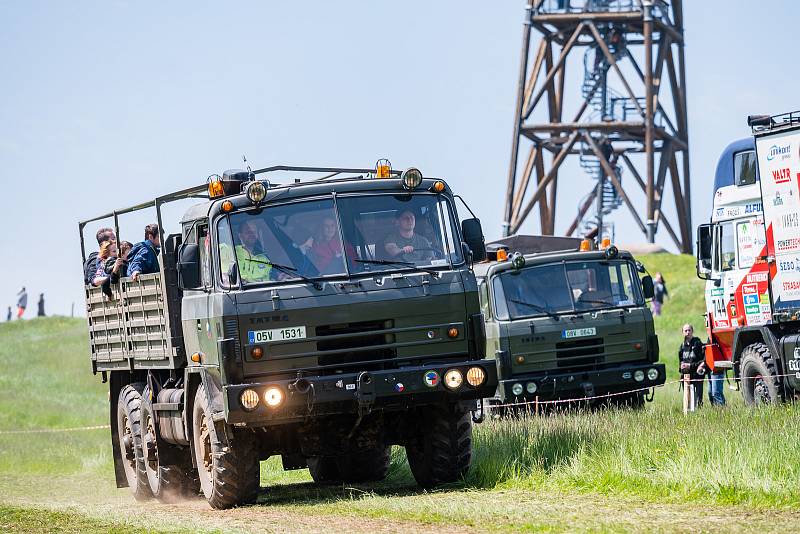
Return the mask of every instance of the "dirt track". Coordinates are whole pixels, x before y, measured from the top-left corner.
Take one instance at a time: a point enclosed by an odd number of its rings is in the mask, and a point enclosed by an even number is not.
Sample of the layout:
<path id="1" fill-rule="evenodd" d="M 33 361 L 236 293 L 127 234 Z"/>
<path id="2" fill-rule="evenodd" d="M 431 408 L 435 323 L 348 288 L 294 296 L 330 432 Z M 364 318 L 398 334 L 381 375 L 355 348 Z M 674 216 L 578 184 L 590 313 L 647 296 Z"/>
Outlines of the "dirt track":
<path id="1" fill-rule="evenodd" d="M 729 532 L 792 531 L 800 521 L 800 512 L 778 511 L 756 511 L 733 507 L 704 507 L 688 504 L 653 504 L 634 499 L 570 493 L 550 495 L 521 490 L 497 491 L 459 490 L 423 493 L 409 487 L 384 487 L 373 493 L 356 488 L 322 490 L 310 484 L 293 484 L 274 487 L 260 496 L 258 505 L 225 511 L 214 511 L 200 498 L 173 505 L 135 502 L 126 491 L 107 487 L 94 488 L 87 480 L 76 483 L 68 479 L 55 479 L 42 486 L 28 488 L 30 495 L 5 495 L 1 500 L 21 506 L 44 507 L 77 512 L 90 517 L 116 521 L 145 528 L 236 531 L 245 532 L 440 532 L 535 530 L 566 531 L 724 531 Z M 0 480 L 0 487 L 5 486 L 8 480 Z M 455 525 L 451 526 L 447 518 L 453 518 Z"/>

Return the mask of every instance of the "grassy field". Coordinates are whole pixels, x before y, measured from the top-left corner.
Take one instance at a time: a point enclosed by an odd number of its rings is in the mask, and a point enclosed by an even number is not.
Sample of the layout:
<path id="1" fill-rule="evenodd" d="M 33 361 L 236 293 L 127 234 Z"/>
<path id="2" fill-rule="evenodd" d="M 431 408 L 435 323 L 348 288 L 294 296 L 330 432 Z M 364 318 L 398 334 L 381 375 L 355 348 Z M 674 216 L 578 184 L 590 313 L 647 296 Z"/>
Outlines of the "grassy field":
<path id="1" fill-rule="evenodd" d="M 376 486 L 320 488 L 311 484 L 307 470 L 283 472 L 278 457 L 263 463 L 261 505 L 227 512 L 212 512 L 200 498 L 177 506 L 136 504 L 126 491 L 114 489 L 108 430 L 10 435 L 11 430 L 63 428 L 105 424 L 108 418 L 106 388 L 89 370 L 84 321 L 49 318 L 0 325 L 0 530 L 48 531 L 41 524 L 56 530 L 126 532 L 139 529 L 176 530 L 372 531 L 423 530 L 551 531 L 712 530 L 786 530 L 800 523 L 800 414 L 796 405 L 750 410 L 742 405 L 739 392 L 727 391 L 730 405 L 724 409 L 707 408 L 687 417 L 680 412 L 680 396 L 674 384 L 656 391 L 656 401 L 640 412 L 606 411 L 487 422 L 476 427 L 473 468 L 464 482 L 435 492 L 422 492 L 414 486 L 402 449 L 395 449 L 388 479 Z M 703 331 L 702 285 L 694 276 L 693 259 L 685 256 L 660 255 L 642 258 L 651 273 L 663 272 L 670 292 L 663 316 L 657 319 L 662 355 L 672 380 L 677 377 L 676 352 L 683 322 L 692 322 L 697 330 Z"/>

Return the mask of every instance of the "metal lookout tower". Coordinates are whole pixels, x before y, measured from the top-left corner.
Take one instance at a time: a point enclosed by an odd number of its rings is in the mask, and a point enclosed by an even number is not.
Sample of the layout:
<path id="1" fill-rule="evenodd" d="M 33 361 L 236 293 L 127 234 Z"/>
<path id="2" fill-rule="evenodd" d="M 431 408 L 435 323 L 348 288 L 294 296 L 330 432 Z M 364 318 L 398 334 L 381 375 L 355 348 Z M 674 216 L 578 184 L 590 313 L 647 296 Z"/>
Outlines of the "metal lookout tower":
<path id="1" fill-rule="evenodd" d="M 652 244 L 659 229 L 664 228 L 681 252 L 692 252 L 689 171 L 682 0 L 527 0 L 513 138 L 504 215 L 504 236 L 517 233 L 533 210 L 538 207 L 541 234 L 554 235 L 560 168 L 572 158 L 594 182 L 578 205 L 576 215 L 564 235 L 597 231 L 602 236 L 607 215 L 625 204 L 643 235 Z M 668 178 L 671 184 L 677 220 L 668 221 L 661 209 Z M 568 65 L 580 65 L 582 72 L 565 84 Z M 645 197 L 646 203 L 631 197 L 626 187 Z M 541 34 L 537 44 L 532 47 L 532 32 Z M 568 187 L 577 187 L 574 175 L 570 175 Z"/>

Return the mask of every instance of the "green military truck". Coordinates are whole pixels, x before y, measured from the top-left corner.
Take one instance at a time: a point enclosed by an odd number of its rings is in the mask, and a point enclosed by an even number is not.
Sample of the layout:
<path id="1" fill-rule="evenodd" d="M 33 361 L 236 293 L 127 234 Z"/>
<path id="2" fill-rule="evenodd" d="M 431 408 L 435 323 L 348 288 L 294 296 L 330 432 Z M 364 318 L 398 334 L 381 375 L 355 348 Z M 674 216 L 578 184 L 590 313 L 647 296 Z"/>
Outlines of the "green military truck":
<path id="1" fill-rule="evenodd" d="M 659 363 L 659 347 L 651 313 L 644 301 L 652 296 L 653 284 L 651 276 L 638 277 L 645 268 L 629 254 L 611 245 L 603 250 L 581 250 L 591 248 L 589 240 L 540 236 L 514 236 L 489 245 L 488 261 L 475 265 L 482 310 L 485 318 L 487 354 L 494 355 L 497 361 L 500 383 L 491 404 L 502 405 L 598 397 L 613 393 L 636 392 L 608 397 L 612 402 L 643 406 L 647 389 L 665 383 L 665 366 Z"/>
<path id="2" fill-rule="evenodd" d="M 480 419 L 482 399 L 493 394 L 498 384 L 495 362 L 484 358 L 483 321 L 471 261 L 486 258 L 480 222 L 474 217 L 459 223 L 453 193 L 444 181 L 425 177 L 415 168 L 400 173 L 383 164 L 374 169 L 275 167 L 253 171 L 232 171 L 210 178 L 208 183 L 79 223 L 82 247 L 87 226 L 113 220 L 119 237 L 119 217 L 145 209 L 154 209 L 162 233 L 159 272 L 121 280 L 107 297 L 99 287 L 85 288 L 92 368 L 109 386 L 111 437 L 117 486 L 130 488 L 137 500 L 153 497 L 166 502 L 200 489 L 214 509 L 254 502 L 260 486 L 259 461 L 280 454 L 285 470 L 306 468 L 317 483 L 367 482 L 384 478 L 388 470 L 391 444 L 404 445 L 413 476 L 423 488 L 460 479 L 470 466 L 472 422 Z M 197 198 L 172 235 L 163 235 L 162 209 L 167 203 Z M 286 185 L 271 184 L 264 176 L 274 171 L 291 171 L 304 177 Z"/>

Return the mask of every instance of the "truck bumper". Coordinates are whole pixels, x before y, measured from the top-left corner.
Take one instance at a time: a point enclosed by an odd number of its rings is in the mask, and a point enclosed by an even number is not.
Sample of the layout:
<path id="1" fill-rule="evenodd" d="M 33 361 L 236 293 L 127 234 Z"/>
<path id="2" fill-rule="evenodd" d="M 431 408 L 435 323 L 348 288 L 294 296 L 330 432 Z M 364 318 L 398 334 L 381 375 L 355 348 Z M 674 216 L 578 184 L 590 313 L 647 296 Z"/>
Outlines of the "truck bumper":
<path id="1" fill-rule="evenodd" d="M 538 400 L 577 399 L 652 387 L 663 384 L 666 379 L 665 365 L 660 363 L 639 362 L 595 371 L 549 373 L 534 373 L 516 376 L 510 379 L 500 381 L 496 396 L 503 402 L 524 402 Z M 653 380 L 648 377 L 648 372 L 654 368 L 659 375 Z M 513 390 L 515 384 L 522 385 L 522 394 L 515 394 Z M 644 379 L 637 382 L 636 377 L 639 371 L 643 373 Z M 531 394 L 529 387 L 535 390 Z M 535 388 L 528 385 L 535 384 Z"/>
<path id="2" fill-rule="evenodd" d="M 478 360 L 444 365 L 409 367 L 400 369 L 285 380 L 279 380 L 224 386 L 223 391 L 226 419 L 229 424 L 244 426 L 266 426 L 301 421 L 311 416 L 338 414 L 365 414 L 376 410 L 401 411 L 417 406 L 449 402 L 474 401 L 494 395 L 498 385 L 496 366 L 494 360 Z M 460 387 L 451 389 L 444 385 L 445 372 L 456 368 L 462 372 L 463 381 Z M 248 389 L 255 391 L 260 399 L 257 406 L 248 412 L 241 403 L 241 394 Z M 476 366 L 485 372 L 485 381 L 476 387 L 469 385 L 466 378 L 467 371 Z M 275 406 L 269 406 L 264 395 L 272 388 L 278 388 L 283 400 Z"/>

